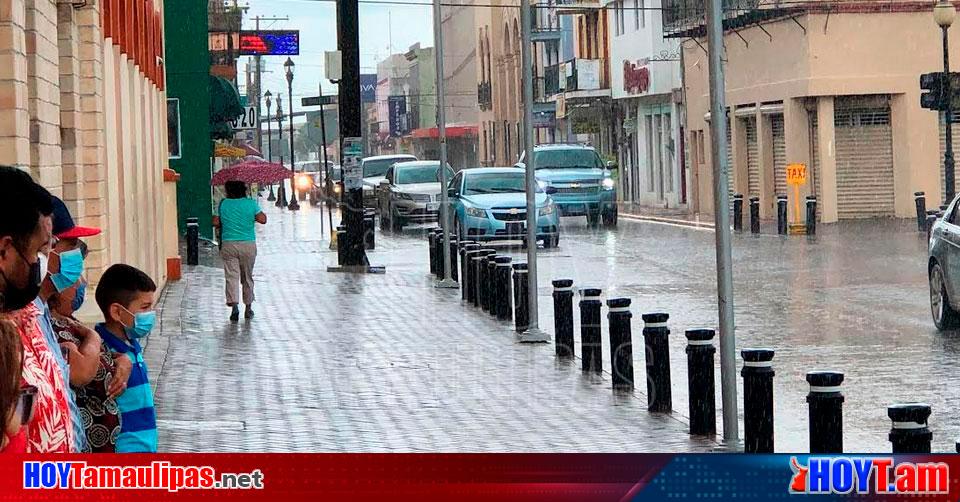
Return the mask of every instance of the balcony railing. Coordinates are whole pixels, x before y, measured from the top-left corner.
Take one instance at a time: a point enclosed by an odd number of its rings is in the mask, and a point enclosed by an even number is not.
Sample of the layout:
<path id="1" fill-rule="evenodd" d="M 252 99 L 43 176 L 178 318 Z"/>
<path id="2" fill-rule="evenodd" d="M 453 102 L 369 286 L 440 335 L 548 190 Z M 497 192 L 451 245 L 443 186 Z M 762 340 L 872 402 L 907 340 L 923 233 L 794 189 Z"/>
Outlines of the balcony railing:
<path id="1" fill-rule="evenodd" d="M 581 14 L 588 11 L 597 11 L 603 8 L 600 0 L 558 0 L 556 6 L 556 11 L 557 15 L 574 15 Z"/>
<path id="2" fill-rule="evenodd" d="M 561 67 L 560 63 L 555 65 L 546 66 L 543 71 L 543 85 L 544 97 L 547 98 L 558 93 L 560 90 L 560 71 Z"/>
<path id="3" fill-rule="evenodd" d="M 664 32 L 668 34 L 680 32 L 703 25 L 705 13 L 705 5 L 704 0 L 662 0 Z M 730 19 L 759 8 L 760 0 L 723 0 L 723 19 Z M 774 3 L 769 7 L 775 7 Z"/>
<path id="4" fill-rule="evenodd" d="M 545 77 L 554 67 L 558 73 L 558 78 L 557 80 L 560 85 L 559 91 L 569 92 L 583 90 L 597 90 L 609 87 L 605 81 L 603 68 L 604 60 L 600 59 L 583 59 L 577 58 L 558 65 L 545 68 Z"/>

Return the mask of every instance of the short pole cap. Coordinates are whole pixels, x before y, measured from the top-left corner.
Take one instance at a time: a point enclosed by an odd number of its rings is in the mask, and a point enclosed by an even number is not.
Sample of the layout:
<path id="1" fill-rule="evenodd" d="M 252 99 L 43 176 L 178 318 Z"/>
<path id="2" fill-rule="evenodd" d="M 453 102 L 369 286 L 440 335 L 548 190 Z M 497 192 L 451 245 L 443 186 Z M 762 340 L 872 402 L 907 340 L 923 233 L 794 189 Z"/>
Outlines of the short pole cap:
<path id="1" fill-rule="evenodd" d="M 628 308 L 630 305 L 632 300 L 628 298 L 613 298 L 607 300 L 607 306 L 612 309 L 615 308 Z"/>
<path id="2" fill-rule="evenodd" d="M 815 202 L 817 201 L 817 197 L 812 195 L 808 195 L 805 199 L 806 199 L 807 203 Z"/>
<path id="3" fill-rule="evenodd" d="M 498 265 L 501 264 L 509 264 L 512 262 L 512 258 L 509 256 L 504 256 L 500 255 L 502 256 L 497 256 L 495 257 L 495 261 Z"/>
<path id="4" fill-rule="evenodd" d="M 584 301 L 594 301 L 594 300 L 599 302 L 599 298 L 602 294 L 602 290 L 598 288 L 585 288 L 580 290 L 580 294 Z"/>
<path id="5" fill-rule="evenodd" d="M 749 201 L 752 203 L 759 203 L 760 198 L 757 196 L 753 196 L 749 198 Z"/>
<path id="6" fill-rule="evenodd" d="M 520 263 L 514 263 L 512 266 L 513 270 L 519 272 L 527 272 L 528 270 L 528 263 L 524 262 Z"/>
<path id="7" fill-rule="evenodd" d="M 919 198 L 925 196 L 925 192 L 921 191 L 919 191 L 914 193 L 915 197 Z"/>
<path id="8" fill-rule="evenodd" d="M 888 417 L 894 422 L 912 422 L 923 425 L 927 424 L 927 420 L 931 414 L 931 405 L 924 403 L 904 403 L 892 405 L 888 407 Z"/>
<path id="9" fill-rule="evenodd" d="M 741 200 L 743 199 L 743 195 L 738 193 L 739 194 L 734 194 L 733 198 L 736 200 Z"/>
<path id="10" fill-rule="evenodd" d="M 765 348 L 749 348 L 741 350 L 741 354 L 744 362 L 769 362 L 773 359 L 775 352 L 773 349 Z"/>
<path id="11" fill-rule="evenodd" d="M 778 202 L 781 201 L 786 201 L 788 200 L 788 196 L 780 194 L 778 194 L 777 197 Z"/>
<path id="12" fill-rule="evenodd" d="M 648 313 L 641 316 L 643 321 L 648 324 L 655 323 L 664 323 L 668 322 L 669 318 L 669 314 L 665 313 Z"/>
<path id="13" fill-rule="evenodd" d="M 685 331 L 685 335 L 688 341 L 708 341 L 712 340 L 715 336 L 715 330 L 709 329 L 693 329 Z"/>
<path id="14" fill-rule="evenodd" d="M 559 279 L 554 281 L 553 279 L 552 284 L 554 288 L 568 288 L 573 286 L 573 279 Z"/>
<path id="15" fill-rule="evenodd" d="M 820 387 L 836 387 L 841 385 L 844 379 L 844 375 L 842 372 L 830 371 L 811 371 L 806 374 L 806 380 L 811 386 Z"/>

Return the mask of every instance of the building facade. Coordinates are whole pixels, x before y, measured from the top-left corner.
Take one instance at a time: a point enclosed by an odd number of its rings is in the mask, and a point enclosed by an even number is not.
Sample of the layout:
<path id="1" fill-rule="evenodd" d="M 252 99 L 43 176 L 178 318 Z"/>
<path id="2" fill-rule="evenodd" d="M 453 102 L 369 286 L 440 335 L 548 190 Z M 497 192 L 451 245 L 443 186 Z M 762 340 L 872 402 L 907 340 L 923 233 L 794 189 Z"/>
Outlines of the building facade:
<path id="1" fill-rule="evenodd" d="M 510 166 L 516 162 L 522 148 L 521 125 L 521 97 L 519 8 L 502 0 L 493 0 L 492 7 L 478 9 L 475 15 L 478 53 L 481 62 L 477 67 L 477 87 L 479 111 L 480 163 L 485 166 Z"/>
<path id="2" fill-rule="evenodd" d="M 787 194 L 790 221 L 802 221 L 804 209 L 795 212 L 796 197 L 817 196 L 819 217 L 825 222 L 864 217 L 906 217 L 914 215 L 914 191 L 925 191 L 929 207 L 940 203 L 943 190 L 942 161 L 943 127 L 937 113 L 920 108 L 918 75 L 942 69 L 941 32 L 932 19 L 932 2 L 903 1 L 899 2 L 849 2 L 840 7 L 823 2 L 729 12 L 725 23 L 727 120 L 730 125 L 730 191 L 760 198 L 762 217 L 775 217 L 775 195 Z M 695 211 L 713 213 L 713 176 L 710 159 L 708 72 L 703 26 L 678 16 L 672 34 L 682 40 L 691 176 L 689 182 Z M 796 191 L 786 184 L 785 165 L 799 162 L 807 167 L 807 181 Z M 960 43 L 954 36 L 949 51 L 957 57 Z"/>
<path id="3" fill-rule="evenodd" d="M 141 268 L 162 284 L 179 270 L 176 221 L 176 174 L 167 169 L 167 123 L 163 49 L 164 6 L 161 0 L 103 0 L 83 2 L 60 2 L 53 0 L 4 0 L 0 6 L 0 129 L 0 163 L 21 167 L 56 195 L 61 196 L 80 224 L 101 227 L 104 233 L 87 241 L 90 252 L 87 262 L 88 279 L 95 285 L 105 267 L 121 261 Z"/>
<path id="4" fill-rule="evenodd" d="M 613 114 L 619 147 L 617 160 L 620 167 L 620 196 L 625 204 L 670 208 L 682 207 L 686 202 L 681 106 L 680 101 L 681 71 L 678 40 L 664 38 L 660 0 L 614 0 L 605 4 L 610 28 L 610 56 L 611 92 L 615 107 Z"/>

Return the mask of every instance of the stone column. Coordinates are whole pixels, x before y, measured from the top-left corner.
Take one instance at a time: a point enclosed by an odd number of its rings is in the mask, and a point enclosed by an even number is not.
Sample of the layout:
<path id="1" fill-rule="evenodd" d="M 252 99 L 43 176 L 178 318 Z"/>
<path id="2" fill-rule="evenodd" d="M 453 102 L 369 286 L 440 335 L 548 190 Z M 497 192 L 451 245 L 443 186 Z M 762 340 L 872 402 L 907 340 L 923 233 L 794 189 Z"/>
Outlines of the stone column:
<path id="1" fill-rule="evenodd" d="M 80 143 L 78 147 L 81 164 L 82 176 L 77 177 L 77 203 L 79 224 L 102 228 L 104 233 L 87 241 L 90 251 L 86 264 L 89 280 L 95 284 L 108 261 L 106 244 L 115 228 L 107 225 L 106 212 L 106 176 L 104 131 L 106 127 L 104 115 L 104 103 L 105 91 L 103 75 L 103 34 L 100 24 L 100 2 L 95 2 L 76 10 L 75 14 L 79 41 L 79 84 L 80 100 L 79 127 Z"/>
<path id="2" fill-rule="evenodd" d="M 836 161 L 835 148 L 835 135 L 834 96 L 824 96 L 819 98 L 817 103 L 818 125 L 819 170 L 821 193 L 818 199 L 818 204 L 822 204 L 821 216 L 823 223 L 832 223 L 838 221 Z"/>
<path id="3" fill-rule="evenodd" d="M 28 95 L 25 35 L 25 9 L 24 0 L 0 0 L 0 163 L 29 169 L 30 160 Z"/>
<path id="4" fill-rule="evenodd" d="M 85 213 L 79 202 L 82 189 L 80 152 L 81 140 L 79 132 L 80 122 L 80 91 L 79 36 L 74 8 L 70 4 L 60 3 L 57 6 L 57 19 L 59 62 L 61 156 L 63 192 L 62 198 L 73 215 L 79 216 Z"/>
<path id="5" fill-rule="evenodd" d="M 804 103 L 804 98 L 784 99 L 784 129 L 787 164 L 800 163 L 807 166 L 807 182 L 799 187 L 799 199 L 800 213 L 796 213 L 795 192 L 792 186 L 788 186 L 788 222 L 793 223 L 805 223 L 806 215 L 805 197 L 813 193 L 813 185 L 815 181 L 810 154 L 809 119 Z"/>
<path id="6" fill-rule="evenodd" d="M 30 171 L 34 178 L 56 196 L 62 195 L 60 132 L 59 57 L 57 38 L 57 7 L 54 0 L 25 0 L 25 28 L 24 33 L 26 50 L 30 153 Z"/>
<path id="7" fill-rule="evenodd" d="M 758 103 L 755 117 L 757 133 L 757 148 L 759 159 L 758 175 L 760 191 L 760 212 L 761 218 L 776 218 L 776 196 L 773 147 L 773 139 L 771 119 L 770 115 L 761 113 Z"/>

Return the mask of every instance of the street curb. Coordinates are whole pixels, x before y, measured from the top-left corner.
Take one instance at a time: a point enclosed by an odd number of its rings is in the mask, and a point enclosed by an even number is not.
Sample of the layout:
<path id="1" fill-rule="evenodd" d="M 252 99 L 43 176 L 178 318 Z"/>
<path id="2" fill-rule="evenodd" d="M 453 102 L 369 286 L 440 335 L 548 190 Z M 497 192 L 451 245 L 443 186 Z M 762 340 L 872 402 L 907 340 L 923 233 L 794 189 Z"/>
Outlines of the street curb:
<path id="1" fill-rule="evenodd" d="M 637 215 L 621 213 L 618 217 L 630 220 L 671 225 L 709 231 L 715 231 L 715 225 L 711 223 L 664 217 Z"/>

